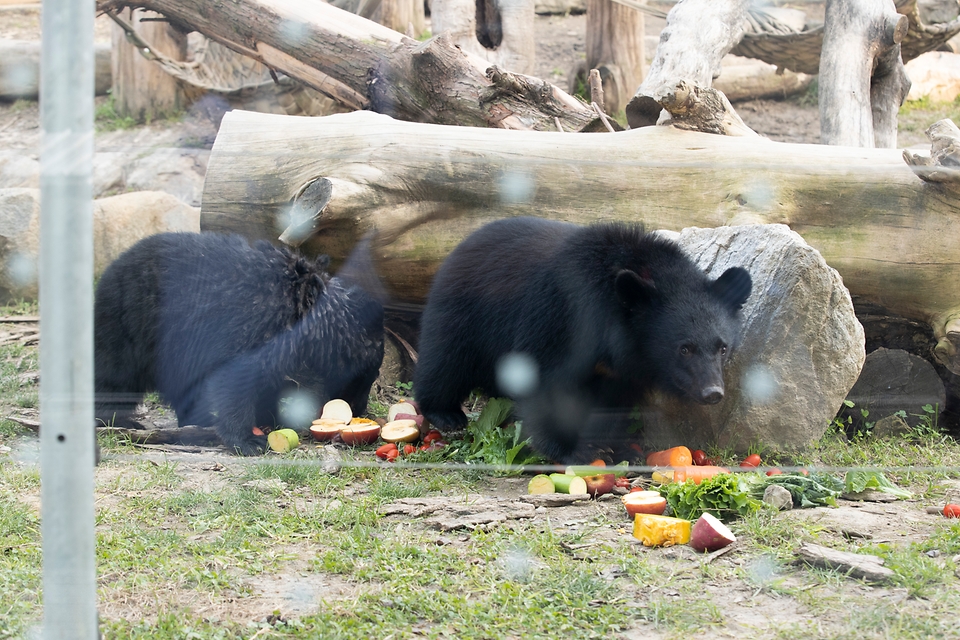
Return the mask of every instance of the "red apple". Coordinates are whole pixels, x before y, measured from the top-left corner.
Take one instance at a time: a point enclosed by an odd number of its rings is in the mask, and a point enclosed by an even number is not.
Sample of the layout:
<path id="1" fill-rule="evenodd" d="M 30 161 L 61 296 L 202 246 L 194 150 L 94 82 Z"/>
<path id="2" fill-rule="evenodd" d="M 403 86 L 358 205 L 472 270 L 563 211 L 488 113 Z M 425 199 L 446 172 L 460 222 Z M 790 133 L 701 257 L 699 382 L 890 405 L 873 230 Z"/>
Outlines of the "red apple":
<path id="1" fill-rule="evenodd" d="M 340 431 L 346 425 L 338 420 L 324 419 L 314 420 L 310 428 L 310 432 L 315 439 L 319 441 L 326 441 L 334 438 Z"/>
<path id="2" fill-rule="evenodd" d="M 585 476 L 583 478 L 587 487 L 587 492 L 594 497 L 612 492 L 616 481 L 616 474 L 595 474 L 597 475 Z"/>
<path id="3" fill-rule="evenodd" d="M 345 444 L 352 445 L 367 444 L 375 442 L 380 434 L 381 428 L 378 424 L 360 423 L 343 426 L 340 430 L 340 435 Z"/>
<path id="4" fill-rule="evenodd" d="M 668 501 L 656 491 L 636 491 L 623 495 L 621 499 L 628 514 L 632 517 L 638 514 L 643 514 L 662 515 L 666 507 Z"/>
<path id="5" fill-rule="evenodd" d="M 407 402 L 400 402 L 389 406 L 388 413 L 387 421 L 391 422 L 397 419 L 397 415 L 402 413 L 403 414 L 417 415 L 417 411 L 414 406 Z"/>
<path id="6" fill-rule="evenodd" d="M 736 541 L 734 534 L 716 517 L 708 513 L 703 513 L 693 526 L 689 545 L 698 551 L 715 551 Z"/>
<path id="7" fill-rule="evenodd" d="M 380 437 L 387 442 L 412 442 L 417 440 L 420 436 L 418 427 L 413 420 L 396 420 L 387 423 L 381 430 Z"/>

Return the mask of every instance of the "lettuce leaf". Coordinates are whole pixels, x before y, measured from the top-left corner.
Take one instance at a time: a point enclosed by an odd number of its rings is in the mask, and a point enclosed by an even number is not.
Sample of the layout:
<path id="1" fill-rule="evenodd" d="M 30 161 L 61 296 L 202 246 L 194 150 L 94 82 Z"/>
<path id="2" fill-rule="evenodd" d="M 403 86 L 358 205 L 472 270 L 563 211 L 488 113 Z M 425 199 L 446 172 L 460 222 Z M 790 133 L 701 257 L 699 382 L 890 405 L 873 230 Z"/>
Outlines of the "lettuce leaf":
<path id="1" fill-rule="evenodd" d="M 908 499 L 912 497 L 912 493 L 895 485 L 879 471 L 851 470 L 846 473 L 845 480 L 845 491 L 848 493 L 859 493 L 865 490 L 869 489 L 888 493 L 902 499 Z"/>

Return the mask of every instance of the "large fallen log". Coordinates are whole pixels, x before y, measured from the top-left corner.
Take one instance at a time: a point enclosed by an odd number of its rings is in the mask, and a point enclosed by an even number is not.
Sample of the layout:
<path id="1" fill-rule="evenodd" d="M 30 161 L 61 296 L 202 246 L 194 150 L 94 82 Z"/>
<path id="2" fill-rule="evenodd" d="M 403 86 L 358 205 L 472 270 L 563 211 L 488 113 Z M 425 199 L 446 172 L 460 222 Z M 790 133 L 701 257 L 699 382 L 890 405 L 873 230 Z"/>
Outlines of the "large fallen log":
<path id="1" fill-rule="evenodd" d="M 743 223 L 785 223 L 798 232 L 840 272 L 849 291 L 896 314 L 929 323 L 945 347 L 960 345 L 960 325 L 947 327 L 953 315 L 960 319 L 959 199 L 942 184 L 921 181 L 896 150 L 777 143 L 757 137 L 714 136 L 659 126 L 611 134 L 590 135 L 452 127 L 402 122 L 365 111 L 319 118 L 301 118 L 234 111 L 225 116 L 209 160 L 201 211 L 201 228 L 237 231 L 252 237 L 301 245 L 308 252 L 325 252 L 341 263 L 366 233 L 375 231 L 371 257 L 389 295 L 398 302 L 422 303 L 437 265 L 460 240 L 483 223 L 506 216 L 533 215 L 585 223 L 606 219 L 642 221 L 652 228 L 710 227 Z M 952 371 L 960 372 L 956 349 L 937 354 Z"/>
<path id="2" fill-rule="evenodd" d="M 442 35 L 420 43 L 397 32 L 322 2 L 304 2 L 297 0 L 196 0 L 188 3 L 177 0 L 99 0 L 98 11 L 115 12 L 125 7 L 141 7 L 161 13 L 182 30 L 195 30 L 224 45 L 300 81 L 352 109 L 368 109 L 404 120 L 471 126 L 521 129 L 556 130 L 558 121 L 566 131 L 579 130 L 597 119 L 595 113 L 585 104 L 543 80 L 501 70 L 480 57 L 463 52 Z"/>

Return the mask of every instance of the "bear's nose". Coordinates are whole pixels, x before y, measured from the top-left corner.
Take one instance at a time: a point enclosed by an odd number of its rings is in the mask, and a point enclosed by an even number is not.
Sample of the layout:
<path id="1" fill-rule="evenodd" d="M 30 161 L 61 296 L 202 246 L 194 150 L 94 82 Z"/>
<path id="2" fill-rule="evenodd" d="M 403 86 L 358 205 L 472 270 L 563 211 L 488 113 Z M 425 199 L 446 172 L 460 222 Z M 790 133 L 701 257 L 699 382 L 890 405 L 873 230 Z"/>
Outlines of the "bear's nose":
<path id="1" fill-rule="evenodd" d="M 723 388 L 716 386 L 703 388 L 701 395 L 701 402 L 704 404 L 718 404 L 723 398 Z"/>

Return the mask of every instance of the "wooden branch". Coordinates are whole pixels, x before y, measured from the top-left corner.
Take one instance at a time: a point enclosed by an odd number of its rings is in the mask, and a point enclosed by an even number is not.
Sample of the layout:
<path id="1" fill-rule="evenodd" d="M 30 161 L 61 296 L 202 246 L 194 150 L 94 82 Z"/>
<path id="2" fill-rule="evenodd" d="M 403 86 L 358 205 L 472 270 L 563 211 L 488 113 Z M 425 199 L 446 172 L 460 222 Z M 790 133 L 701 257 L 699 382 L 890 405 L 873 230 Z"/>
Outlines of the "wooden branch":
<path id="1" fill-rule="evenodd" d="M 509 2 L 494 2 L 490 0 L 434 0 L 431 4 L 431 25 L 434 34 L 444 34 L 458 47 L 485 60 L 490 64 L 516 72 L 528 74 L 533 72 L 535 65 L 536 43 L 534 31 L 535 7 L 533 0 L 513 0 Z M 478 25 L 478 17 L 483 19 Z"/>
<path id="2" fill-rule="evenodd" d="M 662 106 L 658 99 L 682 81 L 699 89 L 710 88 L 713 79 L 719 75 L 721 59 L 743 36 L 747 13 L 748 0 L 680 0 L 667 14 L 667 25 L 661 33 L 658 47 L 648 73 L 634 96 L 626 106 L 626 115 L 631 129 L 658 123 Z"/>
<path id="3" fill-rule="evenodd" d="M 442 35 L 420 43 L 366 19 L 321 2 L 302 2 L 298 0 L 198 0 L 186 3 L 175 0 L 99 0 L 97 10 L 111 12 L 126 6 L 142 7 L 162 13 L 183 30 L 196 30 L 232 49 L 260 61 L 353 108 L 369 109 L 404 120 L 485 127 L 554 130 L 556 116 L 567 130 L 578 131 L 596 119 L 591 108 L 552 85 L 536 78 L 501 72 L 481 58 L 461 51 Z"/>
<path id="4" fill-rule="evenodd" d="M 329 253 L 336 263 L 344 260 L 367 232 L 376 231 L 371 257 L 393 302 L 421 304 L 439 262 L 471 231 L 494 219 L 518 215 L 534 215 L 584 223 L 613 219 L 645 222 L 650 228 L 678 229 L 746 223 L 785 223 L 804 237 L 840 273 L 851 292 L 896 314 L 931 324 L 937 338 L 960 345 L 960 261 L 957 222 L 960 198 L 917 178 L 896 150 L 781 144 L 757 137 L 714 136 L 659 126 L 599 136 L 552 132 L 515 132 L 406 123 L 363 111 L 313 119 L 232 111 L 225 116 L 210 156 L 202 201 L 201 227 L 277 241 L 277 224 L 307 184 L 326 179 L 333 186 L 323 208 L 303 207 L 301 223 L 313 229 L 301 245 L 307 253 Z M 944 355 L 946 366 L 960 373 L 960 358 Z"/>
<path id="5" fill-rule="evenodd" d="M 606 96 L 606 105 L 597 101 L 607 113 L 617 114 L 623 108 L 643 81 L 646 64 L 644 46 L 644 13 L 615 3 L 611 0 L 587 0 L 586 53 L 585 70 L 598 69 L 602 79 Z"/>
<path id="6" fill-rule="evenodd" d="M 909 18 L 897 13 L 893 0 L 826 0 L 824 36 L 820 60 L 819 101 L 822 144 L 867 147 L 896 147 L 896 112 L 910 87 L 900 56 L 900 44 L 909 27 Z M 877 76 L 870 85 L 875 68 Z"/>

